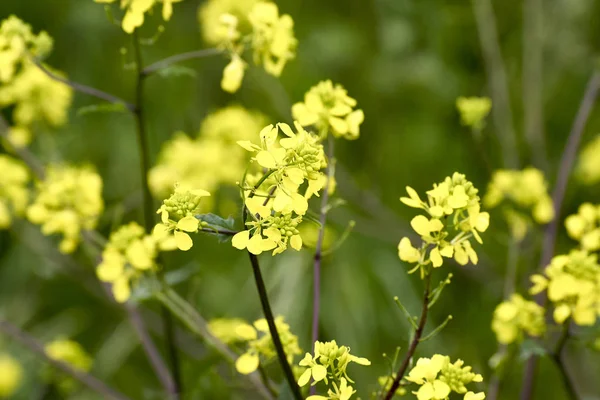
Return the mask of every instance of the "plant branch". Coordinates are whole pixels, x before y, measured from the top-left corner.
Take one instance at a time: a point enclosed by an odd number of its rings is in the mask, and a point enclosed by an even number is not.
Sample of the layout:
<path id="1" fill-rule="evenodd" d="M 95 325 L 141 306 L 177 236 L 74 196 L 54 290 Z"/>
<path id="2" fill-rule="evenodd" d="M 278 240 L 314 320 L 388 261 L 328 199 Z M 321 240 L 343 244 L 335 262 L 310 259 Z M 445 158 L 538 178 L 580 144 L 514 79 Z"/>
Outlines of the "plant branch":
<path id="1" fill-rule="evenodd" d="M 570 175 L 585 126 L 596 101 L 600 87 L 600 72 L 594 71 L 587 84 L 586 89 L 562 154 L 561 159 L 560 166 L 552 197 L 555 217 L 547 226 L 544 235 L 540 265 L 540 269 L 548 265 L 554 252 L 560 213 Z M 537 357 L 533 354 L 527 361 L 520 398 L 522 400 L 530 400 L 533 394 L 534 383 L 537 365 Z M 546 300 L 545 295 L 541 294 L 536 297 L 536 302 L 541 305 L 545 304 Z"/>
<path id="2" fill-rule="evenodd" d="M 136 122 L 136 128 L 140 162 L 140 171 L 142 188 L 144 224 L 146 232 L 151 233 L 154 226 L 155 216 L 153 202 L 149 187 L 148 178 L 148 174 L 150 167 L 150 154 L 148 140 L 148 135 L 144 115 L 144 84 L 145 76 L 143 72 L 143 59 L 141 51 L 141 45 L 138 31 L 137 30 L 132 34 L 136 68 L 136 79 L 135 102 L 134 114 Z M 163 306 L 162 315 L 164 326 L 165 339 L 173 376 L 174 386 L 164 388 L 174 397 L 178 399 L 182 389 L 182 385 L 179 366 L 178 354 L 174 342 L 174 330 L 172 318 L 168 311 Z"/>
<path id="3" fill-rule="evenodd" d="M 394 379 L 390 388 L 383 399 L 387 400 L 391 400 L 394 396 L 397 389 L 399 388 L 401 380 L 404 376 L 423 334 L 428 315 L 431 280 L 431 272 L 430 270 L 425 279 L 425 288 L 423 298 L 423 303 L 422 310 L 418 325 L 411 342 L 398 371 Z"/>
<path id="4" fill-rule="evenodd" d="M 127 397 L 113 389 L 103 382 L 95 377 L 87 373 L 72 367 L 68 364 L 58 360 L 49 357 L 44 348 L 38 341 L 28 334 L 22 331 L 16 326 L 5 320 L 0 320 L 0 330 L 4 333 L 44 358 L 52 365 L 96 392 L 102 395 L 104 399 L 128 400 Z"/>
<path id="5" fill-rule="evenodd" d="M 517 168 L 519 163 L 515 133 L 513 123 L 513 116 L 511 110 L 509 88 L 506 71 L 499 43 L 494 12 L 491 0 L 472 0 L 472 4 L 484 60 L 488 76 L 488 84 L 493 104 L 492 111 L 494 123 L 498 132 L 498 139 L 501 147 L 504 167 L 509 168 Z"/>
<path id="6" fill-rule="evenodd" d="M 172 65 L 186 60 L 202 58 L 208 57 L 220 54 L 223 52 L 216 48 L 210 48 L 208 49 L 204 49 L 193 51 L 183 53 L 171 56 L 164 59 L 151 64 L 144 68 L 142 72 L 144 76 L 148 76 L 160 70 L 168 67 Z"/>
<path id="7" fill-rule="evenodd" d="M 59 76 L 53 73 L 37 60 L 32 57 L 31 59 L 34 64 L 51 79 L 64 84 L 70 87 L 74 90 L 97 98 L 114 104 L 122 104 L 131 112 L 135 112 L 135 106 L 118 97 L 95 88 L 75 82 Z"/>
<path id="8" fill-rule="evenodd" d="M 559 339 L 551 356 L 552 359 L 558 368 L 565 387 L 565 389 L 570 399 L 574 400 L 578 400 L 578 396 L 575 387 L 570 378 L 566 369 L 566 365 L 564 363 L 562 359 L 562 354 L 567 341 L 569 337 L 569 321 L 564 323 L 563 330 Z"/>
<path id="9" fill-rule="evenodd" d="M 311 346 L 319 339 L 318 338 L 320 307 L 321 275 L 321 264 L 324 236 L 328 210 L 327 209 L 329 197 L 329 187 L 335 173 L 334 144 L 334 139 L 332 135 L 328 136 L 328 157 L 327 178 L 324 189 L 322 194 L 320 210 L 320 216 L 319 221 L 321 225 L 318 234 L 314 256 L 313 269 L 313 302 L 312 317 Z"/>

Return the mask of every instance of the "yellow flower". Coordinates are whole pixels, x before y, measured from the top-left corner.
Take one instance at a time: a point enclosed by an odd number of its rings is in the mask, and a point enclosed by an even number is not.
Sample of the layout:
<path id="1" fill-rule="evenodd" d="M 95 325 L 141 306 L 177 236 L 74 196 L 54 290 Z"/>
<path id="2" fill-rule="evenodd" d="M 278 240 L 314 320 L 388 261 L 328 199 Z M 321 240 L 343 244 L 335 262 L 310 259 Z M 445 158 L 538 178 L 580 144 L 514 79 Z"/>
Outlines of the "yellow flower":
<path id="1" fill-rule="evenodd" d="M 570 237 L 580 242 L 582 249 L 590 251 L 596 251 L 600 249 L 600 206 L 589 203 L 583 203 L 579 208 L 578 213 L 567 217 L 565 221 L 565 226 Z"/>
<path id="2" fill-rule="evenodd" d="M 293 21 L 290 15 L 284 14 L 280 16 L 277 4 L 264 1 L 255 3 L 247 17 L 252 27 L 252 45 L 254 63 L 258 65 L 262 64 L 266 71 L 270 74 L 276 76 L 280 75 L 287 62 L 295 57 L 295 51 L 297 44 L 297 40 L 294 35 L 293 28 Z"/>
<path id="3" fill-rule="evenodd" d="M 241 340 L 247 341 L 247 351 L 237 359 L 235 365 L 238 372 L 242 374 L 249 374 L 255 371 L 258 367 L 262 357 L 263 362 L 267 362 L 276 357 L 276 353 L 266 319 L 260 319 L 254 322 L 253 326 L 246 324 L 239 325 L 236 329 L 236 333 Z M 288 358 L 288 362 L 292 361 L 295 355 L 302 354 L 298 344 L 298 338 L 290 330 L 290 326 L 285 322 L 282 316 L 275 318 L 275 324 L 280 337 L 283 348 Z"/>
<path id="4" fill-rule="evenodd" d="M 19 216 L 23 215 L 28 203 L 28 191 L 27 187 L 30 177 L 27 167 L 21 162 L 6 155 L 0 154 L 0 171 L 3 171 L 0 175 L 0 229 L 5 229 L 11 226 L 13 214 Z"/>
<path id="5" fill-rule="evenodd" d="M 583 250 L 573 250 L 567 255 L 555 256 L 544 271 L 544 275 L 534 275 L 530 278 L 535 285 L 529 290 L 533 295 L 546 290 L 549 299 L 554 305 L 554 320 L 560 324 L 564 323 L 568 318 L 572 318 L 576 324 L 584 326 L 594 325 L 600 313 L 600 266 L 598 262 L 597 255 L 589 253 Z"/>
<path id="6" fill-rule="evenodd" d="M 121 8 L 126 10 L 122 22 L 122 28 L 126 33 L 131 34 L 136 29 L 143 25 L 145 17 L 145 14 L 149 12 L 155 4 L 162 3 L 162 14 L 163 20 L 167 21 L 171 18 L 173 9 L 171 4 L 182 1 L 181 0 L 121 0 Z M 106 3 L 108 4 L 116 2 L 118 0 L 93 0 L 98 3 Z"/>
<path id="7" fill-rule="evenodd" d="M 364 120 L 364 113 L 361 109 L 353 110 L 356 105 L 356 100 L 348 96 L 346 90 L 339 84 L 334 85 L 330 80 L 320 82 L 309 90 L 305 95 L 304 102 L 300 102 L 293 105 L 292 110 L 293 117 L 303 126 L 307 126 L 314 125 L 322 135 L 329 131 L 336 137 L 340 137 L 351 140 L 359 138 L 359 128 Z"/>
<path id="8" fill-rule="evenodd" d="M 104 206 L 102 196 L 102 181 L 100 176 L 89 167 L 77 167 L 65 165 L 49 165 L 46 170 L 46 176 L 44 180 L 37 183 L 37 188 L 34 202 L 27 209 L 27 217 L 32 223 L 41 225 L 43 235 L 49 235 L 59 233 L 63 235 L 59 248 L 62 253 L 70 253 L 74 251 L 80 241 L 80 234 L 82 230 L 91 230 L 95 228 Z"/>
<path id="9" fill-rule="evenodd" d="M 23 376 L 23 369 L 19 363 L 12 357 L 6 354 L 0 354 L 0 398 L 9 398 L 15 393 L 21 383 Z"/>
<path id="10" fill-rule="evenodd" d="M 461 97 L 456 100 L 456 105 L 461 117 L 461 123 L 466 126 L 479 130 L 483 128 L 485 123 L 485 119 L 491 110 L 492 104 L 491 100 L 486 97 Z"/>
<path id="11" fill-rule="evenodd" d="M 503 302 L 496 307 L 493 318 L 492 328 L 496 335 L 498 342 L 505 344 L 521 341 L 524 337 L 523 332 L 530 336 L 539 337 L 545 332 L 545 309 L 532 301 L 527 301 L 521 296 L 517 294 L 513 294 L 509 300 Z"/>
<path id="12" fill-rule="evenodd" d="M 243 320 L 238 318 L 217 318 L 209 321 L 208 328 L 211 334 L 226 344 L 231 344 L 256 338 L 256 332 L 254 328 Z M 250 328 L 250 337 L 248 337 L 248 328 Z"/>
<path id="13" fill-rule="evenodd" d="M 246 224 L 250 229 L 242 231 L 233 236 L 232 241 L 233 247 L 241 250 L 246 249 L 253 254 L 258 255 L 265 251 L 273 250 L 273 256 L 287 250 L 288 244 L 295 250 L 299 251 L 302 247 L 302 239 L 297 227 L 301 220 L 300 216 L 294 218 L 289 214 L 275 214 L 263 217 L 258 221 L 247 222 Z"/>
<path id="14" fill-rule="evenodd" d="M 161 222 L 154 228 L 161 235 L 172 232 L 177 246 L 180 250 L 187 251 L 192 247 L 193 242 L 189 234 L 197 232 L 200 227 L 200 223 L 196 216 L 201 210 L 200 202 L 203 197 L 211 196 L 209 192 L 200 189 L 190 190 L 184 188 L 176 187 L 174 193 L 167 199 L 163 201 L 163 205 L 157 210 L 157 214 L 161 214 Z"/>
<path id="15" fill-rule="evenodd" d="M 210 45 L 217 45 L 231 39 L 230 31 L 223 28 L 223 22 L 220 17 L 223 15 L 231 15 L 237 19 L 236 30 L 239 29 L 241 34 L 245 36 L 251 33 L 251 28 L 248 16 L 254 5 L 261 0 L 209 0 L 202 3 L 198 10 L 198 17 L 203 37 L 206 43 Z"/>
<path id="16" fill-rule="evenodd" d="M 86 372 L 90 370 L 93 361 L 80 344 L 74 341 L 65 339 L 57 339 L 45 345 L 45 352 L 50 358 L 67 363 L 74 369 Z"/>

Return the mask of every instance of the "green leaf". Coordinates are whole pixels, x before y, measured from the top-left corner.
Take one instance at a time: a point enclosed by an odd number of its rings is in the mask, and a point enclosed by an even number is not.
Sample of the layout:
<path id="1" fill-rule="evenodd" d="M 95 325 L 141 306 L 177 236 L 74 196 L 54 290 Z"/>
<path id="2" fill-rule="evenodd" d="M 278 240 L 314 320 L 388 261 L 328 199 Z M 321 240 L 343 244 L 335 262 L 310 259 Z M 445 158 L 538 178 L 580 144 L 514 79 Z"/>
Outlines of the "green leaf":
<path id="1" fill-rule="evenodd" d="M 521 343 L 519 357 L 520 361 L 525 361 L 534 355 L 539 356 L 544 356 L 548 354 L 548 352 L 538 341 L 530 339 L 526 339 Z"/>
<path id="2" fill-rule="evenodd" d="M 201 222 L 201 227 L 203 228 L 215 230 L 215 235 L 221 243 L 230 241 L 233 235 L 219 234 L 216 232 L 220 230 L 235 231 L 235 222 L 234 217 L 230 216 L 226 219 L 218 215 L 211 213 L 206 214 L 195 215 Z"/>
<path id="3" fill-rule="evenodd" d="M 125 104 L 121 103 L 102 103 L 100 104 L 95 104 L 81 107 L 77 110 L 76 115 L 78 116 L 82 116 L 94 113 L 111 112 L 126 112 L 127 110 Z"/>
<path id="4" fill-rule="evenodd" d="M 165 68 L 162 68 L 156 71 L 158 75 L 165 78 L 180 77 L 185 76 L 193 78 L 196 78 L 197 75 L 196 71 L 188 67 L 183 66 L 179 65 L 171 65 Z"/>

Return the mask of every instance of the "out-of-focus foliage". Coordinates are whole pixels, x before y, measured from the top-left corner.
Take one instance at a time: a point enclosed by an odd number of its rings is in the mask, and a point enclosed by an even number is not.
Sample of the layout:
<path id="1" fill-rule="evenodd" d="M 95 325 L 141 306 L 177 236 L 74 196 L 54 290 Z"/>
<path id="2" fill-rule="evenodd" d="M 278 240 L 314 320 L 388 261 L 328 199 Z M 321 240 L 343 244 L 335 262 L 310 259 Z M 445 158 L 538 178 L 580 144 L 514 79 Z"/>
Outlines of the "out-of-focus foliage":
<path id="1" fill-rule="evenodd" d="M 409 265 L 398 260 L 397 243 L 411 232 L 410 221 L 416 213 L 398 202 L 408 185 L 422 194 L 456 170 L 465 174 L 484 198 L 491 178 L 483 153 L 496 169 L 521 169 L 534 164 L 531 147 L 526 144 L 523 101 L 523 1 L 494 1 L 500 48 L 505 61 L 519 165 L 502 165 L 493 106 L 477 145 L 455 108 L 458 96 L 492 97 L 471 3 L 435 0 L 277 0 L 280 15 L 290 14 L 298 44 L 295 58 L 287 62 L 278 80 L 248 61 L 243 83 L 234 95 L 221 91 L 223 69 L 230 60 L 218 56 L 185 62 L 196 74 L 166 72 L 147 77 L 144 96 L 152 166 L 168 164 L 169 152 L 181 140 L 218 147 L 205 118 L 234 103 L 260 114 L 258 126 L 278 121 L 291 123 L 292 104 L 303 102 L 306 91 L 326 78 L 343 86 L 365 114 L 357 141 L 336 142 L 337 194 L 346 201 L 330 211 L 331 241 L 340 236 L 351 219 L 357 221 L 353 231 L 337 251 L 323 258 L 321 341 L 337 340 L 371 361 L 371 367 L 352 369 L 353 387 L 360 395 L 378 390 L 378 378 L 390 373 L 383 355 L 408 341 L 410 325 L 394 307 L 392 298 L 398 295 L 410 311 L 419 310 L 422 287 L 417 275 L 406 275 Z M 107 301 L 95 277 L 87 245 L 78 246 L 73 256 L 88 269 L 71 265 L 57 250 L 59 240 L 42 236 L 38 228 L 19 221 L 0 233 L 0 315 L 25 327 L 45 344 L 60 336 L 76 339 L 94 360 L 90 371 L 134 399 L 162 398 L 163 393 L 121 308 Z M 77 112 L 84 107 L 97 106 L 100 101 L 53 84 L 51 96 L 34 97 L 42 103 L 28 103 L 41 119 L 27 120 L 27 131 L 20 130 L 15 101 L 0 101 L 1 113 L 12 124 L 14 137 L 21 138 L 46 163 L 92 164 L 101 178 L 105 210 L 96 227 L 104 236 L 141 216 L 141 191 L 134 121 L 129 114 L 117 112 Z M 43 61 L 76 80 L 132 101 L 135 97 L 132 37 L 109 21 L 102 5 L 89 1 L 1 0 L 0 20 L 14 13 L 37 32 L 46 31 L 53 39 L 52 52 Z M 560 0 L 546 3 L 542 11 L 545 29 L 537 40 L 543 48 L 543 122 L 549 166 L 544 172 L 550 189 L 555 183 L 559 159 L 600 46 L 599 3 L 592 0 Z M 513 233 L 492 210 L 484 245 L 477 245 L 478 266 L 452 267 L 455 277 L 444 293 L 444 304 L 430 312 L 431 327 L 441 323 L 451 309 L 454 320 L 434 338 L 420 345 L 416 359 L 442 353 L 455 360 L 458 355 L 487 380 L 491 375 L 488 360 L 497 350 L 496 336 L 490 327 L 496 306 L 502 301 L 502 283 L 508 258 L 507 247 Z M 207 319 L 236 317 L 250 322 L 262 317 L 246 254 L 208 237 L 196 237 L 189 251 L 164 254 L 168 278 Z M 143 15 L 140 35 L 145 39 L 158 37 L 154 45 L 141 48 L 145 64 L 182 52 L 212 47 L 219 41 L 217 16 L 225 10 L 236 16 L 241 34 L 251 32 L 251 23 L 243 18 L 255 2 L 187 0 L 174 4 L 170 18 L 161 14 L 168 0 Z M 262 263 L 275 313 L 282 316 L 299 339 L 298 348 L 309 349 L 312 252 L 287 252 Z M 248 399 L 249 392 L 231 385 L 233 373 L 210 349 L 184 335 L 183 378 L 187 398 Z M 15 388 L 14 399 L 36 399 L 46 383 L 41 373 L 45 363 L 11 341 L 0 339 L 0 351 L 22 366 L 0 359 L 0 396 Z M 221 169 L 211 164 L 204 188 L 213 194 L 205 206 L 239 221 L 240 203 L 235 178 L 227 174 L 245 152 L 234 146 L 222 158 Z M 559 219 L 575 213 L 583 202 L 600 203 L 595 153 L 584 155 L 569 186 Z M 581 341 L 569 345 L 570 371 L 583 395 L 599 394 L 600 356 Z M 538 266 L 541 229 L 533 228 L 523 236 L 516 281 L 524 294 L 530 285 L 528 277 Z M 540 359 L 537 398 L 563 400 L 566 394 L 548 357 Z M 501 399 L 518 398 L 524 362 L 518 360 L 509 370 Z M 589 144 L 600 129 L 600 113 L 593 109 L 581 143 Z M 561 221 L 556 254 L 567 254 L 575 245 Z M 144 316 L 155 340 L 162 341 L 158 308 Z M 164 198 L 168 177 L 156 184 L 156 209 Z M 71 395 L 72 399 L 98 399 L 97 395 L 84 389 Z M 198 166 L 221 150 L 205 153 L 198 148 Z M 4 204 L 4 183 L 0 169 L 0 204 Z M 59 111 L 73 100 L 66 120 Z M 113 18 L 128 12 L 112 5 Z M 579 315 L 576 305 L 567 304 L 569 315 Z M 483 389 L 471 383 L 472 399 Z M 232 133 L 239 117 L 228 117 Z M 560 307 L 566 302 L 557 294 L 555 305 Z M 191 139 L 174 133 L 189 132 Z M 193 161 L 194 154 L 179 155 Z M 62 250 L 73 250 L 71 241 Z M 567 315 L 564 306 L 557 317 Z"/>

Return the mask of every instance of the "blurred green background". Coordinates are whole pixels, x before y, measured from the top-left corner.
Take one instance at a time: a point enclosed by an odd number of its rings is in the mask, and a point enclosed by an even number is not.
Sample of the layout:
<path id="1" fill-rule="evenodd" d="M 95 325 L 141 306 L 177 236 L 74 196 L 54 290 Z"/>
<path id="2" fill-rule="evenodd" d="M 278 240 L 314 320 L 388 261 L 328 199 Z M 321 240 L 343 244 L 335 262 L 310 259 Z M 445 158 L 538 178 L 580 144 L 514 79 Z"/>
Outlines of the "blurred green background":
<path id="1" fill-rule="evenodd" d="M 392 300 L 396 295 L 414 315 L 419 313 L 421 282 L 398 258 L 396 246 L 415 212 L 397 201 L 407 184 L 422 192 L 454 171 L 463 172 L 484 193 L 489 173 L 469 131 L 460 125 L 454 102 L 461 95 L 490 96 L 489 79 L 472 2 L 464 1 L 420 0 L 278 0 L 280 10 L 293 16 L 299 44 L 297 58 L 288 65 L 278 80 L 253 67 L 236 95 L 224 94 L 219 85 L 225 61 L 221 56 L 185 62 L 198 76 L 154 76 L 147 81 L 145 101 L 153 162 L 163 142 L 179 129 L 194 135 L 205 115 L 232 102 L 265 112 L 273 122 L 290 120 L 290 105 L 321 79 L 342 83 L 366 114 L 359 141 L 337 143 L 339 196 L 349 203 L 331 212 L 332 228 L 341 233 L 350 220 L 357 220 L 356 229 L 339 250 L 324 260 L 322 296 L 321 339 L 333 339 L 374 362 L 371 367 L 351 367 L 361 399 L 369 397 L 377 377 L 389 371 L 382 353 L 392 354 L 396 346 L 406 347 L 410 328 Z M 134 399 L 162 399 L 161 389 L 122 310 L 98 295 L 100 288 L 84 248 L 74 256 L 85 268 L 67 264 L 35 227 L 22 223 L 0 234 L 0 314 L 45 342 L 62 335 L 75 339 L 95 357 L 93 373 Z M 503 56 L 513 120 L 490 119 L 483 135 L 483 149 L 495 168 L 504 167 L 499 137 L 507 125 L 516 133 L 518 168 L 535 163 L 525 135 L 524 86 L 531 82 L 523 74 L 524 37 L 542 47 L 541 102 L 548 160 L 547 177 L 553 185 L 563 147 L 600 47 L 600 2 L 591 0 L 556 0 L 543 5 L 538 16 L 543 19 L 541 37 L 533 38 L 524 31 L 523 1 L 493 1 L 497 27 L 497 39 Z M 90 0 L 1 0 L 0 19 L 15 13 L 37 31 L 46 30 L 56 41 L 48 64 L 67 73 L 71 79 L 133 101 L 135 73 L 122 67 L 132 56 L 131 37 L 109 23 L 102 6 Z M 501 299 L 509 233 L 498 213 L 492 213 L 491 228 L 478 248 L 481 262 L 476 266 L 445 265 L 434 277 L 441 280 L 450 271 L 455 277 L 431 315 L 430 330 L 451 314 L 455 317 L 439 335 L 418 348 L 419 357 L 440 353 L 463 359 L 486 378 L 491 375 L 487 362 L 497 349 L 490 325 L 493 309 Z M 94 164 L 103 178 L 107 212 L 99 230 L 107 236 L 118 204 L 141 193 L 134 121 L 129 114 L 99 113 L 77 116 L 78 108 L 99 102 L 77 92 L 68 125 L 39 139 L 31 148 L 46 162 L 60 159 Z M 174 287 L 207 318 L 238 317 L 253 321 L 262 315 L 246 254 L 208 237 L 198 236 L 192 251 L 167 256 L 172 270 L 179 269 L 180 282 Z M 311 251 L 261 258 L 274 310 L 289 322 L 304 350 L 309 350 L 312 273 Z M 181 339 L 185 399 L 252 398 L 222 361 L 187 334 Z M 142 49 L 147 63 L 185 51 L 204 48 L 197 18 L 198 0 L 175 3 L 173 17 L 155 46 Z M 575 341 L 568 346 L 567 363 L 582 398 L 600 399 L 600 357 Z M 15 399 L 37 399 L 43 386 L 40 371 L 44 363 L 27 350 L 0 336 L 0 350 L 14 354 L 26 367 L 26 379 Z M 536 399 L 559 400 L 567 398 L 555 367 L 543 358 L 536 388 Z M 519 263 L 520 292 L 526 291 L 528 274 L 538 267 L 541 229 L 527 237 Z M 600 202 L 600 189 L 570 182 L 561 218 L 575 211 L 582 201 Z M 501 399 L 518 399 L 523 363 L 518 360 L 511 367 Z M 158 306 L 148 303 L 145 321 L 163 350 Z M 600 128 L 600 113 L 593 111 L 582 141 L 587 143 Z M 142 28 L 142 36 L 154 36 L 159 17 L 157 12 Z M 560 230 L 558 250 L 565 251 L 574 245 Z M 98 396 L 83 389 L 71 398 L 94 399 Z M 140 207 L 122 216 L 126 220 L 141 218 Z M 494 29 L 489 20 L 479 20 L 484 30 Z M 123 58 L 120 48 L 130 50 Z"/>

